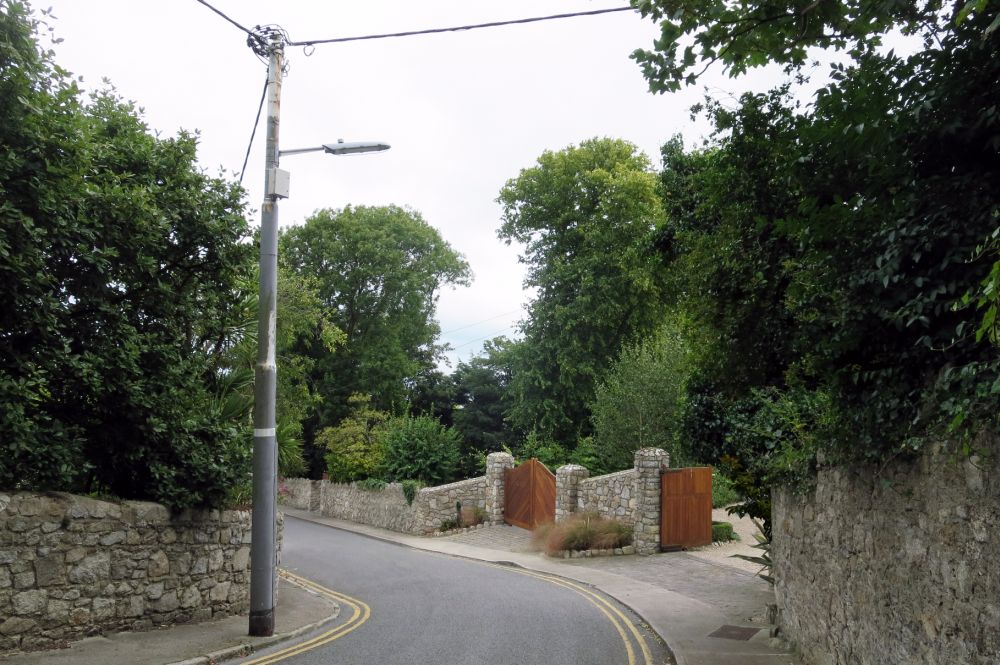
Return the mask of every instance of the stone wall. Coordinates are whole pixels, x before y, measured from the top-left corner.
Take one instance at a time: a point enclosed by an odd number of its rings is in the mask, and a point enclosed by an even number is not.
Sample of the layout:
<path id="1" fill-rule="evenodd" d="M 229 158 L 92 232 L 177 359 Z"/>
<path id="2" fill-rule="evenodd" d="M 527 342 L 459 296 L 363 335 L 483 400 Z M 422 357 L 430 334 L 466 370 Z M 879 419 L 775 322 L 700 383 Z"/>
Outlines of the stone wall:
<path id="1" fill-rule="evenodd" d="M 635 492 L 636 471 L 631 469 L 611 474 L 585 479 L 580 482 L 577 503 L 577 510 L 595 512 L 605 517 L 619 520 L 630 525 L 634 523 L 637 502 Z"/>
<path id="2" fill-rule="evenodd" d="M 1000 536 L 996 527 L 1000 509 L 1000 448 L 995 440 L 986 442 L 987 456 L 967 459 L 934 449 L 916 462 L 892 462 L 884 468 L 862 466 L 820 470 L 816 488 L 804 497 L 779 489 L 773 493 L 773 534 L 772 553 L 782 632 L 795 643 L 809 665 L 879 665 L 908 664 L 986 665 L 1000 662 Z"/>
<path id="3" fill-rule="evenodd" d="M 163 505 L 132 501 L 113 503 L 61 493 L 41 494 L 0 492 L 0 651 L 42 648 L 106 631 L 149 629 L 156 626 L 221 617 L 248 610 L 250 515 L 244 511 L 186 511 L 172 516 Z"/>
<path id="4" fill-rule="evenodd" d="M 560 521 L 579 511 L 592 511 L 606 517 L 618 519 L 632 525 L 635 551 L 640 554 L 650 554 L 659 550 L 660 522 L 660 475 L 669 465 L 669 455 L 665 450 L 654 448 L 643 448 L 636 451 L 634 458 L 634 468 L 589 479 L 589 473 L 584 467 L 577 465 L 566 465 L 558 469 L 556 475 L 556 521 Z"/>
<path id="5" fill-rule="evenodd" d="M 283 505 L 302 510 L 310 510 L 312 505 L 312 496 L 315 481 L 309 479 L 299 478 L 286 478 L 279 481 L 278 489 L 280 501 Z"/>
<path id="6" fill-rule="evenodd" d="M 320 513 L 324 516 L 365 524 L 400 532 L 414 533 L 416 519 L 416 509 L 407 502 L 399 483 L 388 484 L 383 490 L 369 490 L 360 488 L 354 483 L 346 484 L 318 481 L 320 489 Z"/>
<path id="7" fill-rule="evenodd" d="M 483 476 L 446 485 L 420 489 L 414 501 L 415 517 L 413 528 L 415 533 L 427 534 L 436 531 L 445 520 L 456 519 L 456 502 L 460 502 L 463 508 L 486 508 L 487 496 L 487 478 Z"/>
<path id="8" fill-rule="evenodd" d="M 321 494 L 320 511 L 323 516 L 336 518 L 405 533 L 426 534 L 435 532 L 445 520 L 454 519 L 456 515 L 455 505 L 457 500 L 465 507 L 477 507 L 485 509 L 487 504 L 487 478 L 483 476 L 446 485 L 421 489 L 416 492 L 412 505 L 407 502 L 400 483 L 392 483 L 380 490 L 369 490 L 358 487 L 355 483 L 341 484 L 324 481 L 311 481 Z M 300 496 L 297 491 L 282 499 L 283 504 L 298 508 L 309 500 L 309 494 L 303 489 Z"/>

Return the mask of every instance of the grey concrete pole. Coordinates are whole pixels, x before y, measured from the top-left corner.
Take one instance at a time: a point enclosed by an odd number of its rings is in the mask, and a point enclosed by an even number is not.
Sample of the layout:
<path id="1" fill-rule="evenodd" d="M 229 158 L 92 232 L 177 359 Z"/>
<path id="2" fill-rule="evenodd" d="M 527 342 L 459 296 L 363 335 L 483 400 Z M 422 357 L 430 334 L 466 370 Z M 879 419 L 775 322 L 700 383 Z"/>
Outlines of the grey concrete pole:
<path id="1" fill-rule="evenodd" d="M 276 581 L 276 507 L 277 455 L 275 407 L 276 397 L 276 356 L 278 195 L 275 185 L 279 156 L 279 119 L 283 58 L 283 42 L 278 34 L 271 35 L 268 75 L 265 197 L 262 205 L 260 239 L 260 272 L 258 314 L 258 353 L 255 367 L 254 410 L 252 525 L 249 636 L 271 636 L 274 631 L 275 585 Z"/>

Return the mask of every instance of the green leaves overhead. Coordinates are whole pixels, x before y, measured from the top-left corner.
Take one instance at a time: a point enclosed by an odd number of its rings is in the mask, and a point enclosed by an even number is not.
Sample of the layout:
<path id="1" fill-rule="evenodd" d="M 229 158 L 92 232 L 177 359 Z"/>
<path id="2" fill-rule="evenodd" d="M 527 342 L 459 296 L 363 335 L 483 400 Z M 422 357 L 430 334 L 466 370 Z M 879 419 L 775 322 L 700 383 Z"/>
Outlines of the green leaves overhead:
<path id="1" fill-rule="evenodd" d="M 1000 13 L 995 2 L 976 0 L 947 3 L 940 0 L 885 0 L 878 3 L 867 0 L 759 0 L 748 2 L 734 2 L 727 0 L 632 0 L 639 13 L 659 23 L 661 33 L 651 49 L 637 49 L 632 56 L 640 65 L 652 92 L 674 91 L 691 84 L 712 64 L 719 63 L 730 76 L 738 76 L 753 68 L 773 63 L 786 66 L 786 71 L 796 70 L 808 62 L 810 47 L 847 52 L 855 59 L 876 53 L 888 33 L 895 30 L 905 35 L 919 34 L 929 47 L 956 22 L 960 23 L 970 16 L 992 20 L 984 22 L 981 34 L 988 36 L 1000 23 Z"/>
<path id="2" fill-rule="evenodd" d="M 593 139 L 561 151 L 544 153 L 536 164 L 505 184 L 498 200 L 503 207 L 503 223 L 497 234 L 503 239 L 526 245 L 520 260 L 529 267 L 525 285 L 538 289 L 522 328 L 525 340 L 515 347 L 511 390 L 515 401 L 510 420 L 524 431 L 537 430 L 542 437 L 572 448 L 578 436 L 589 428 L 588 403 L 593 396 L 594 385 L 622 345 L 653 329 L 662 313 L 661 260 L 652 247 L 653 234 L 664 218 L 653 174 L 649 172 L 649 161 L 627 142 L 609 139 Z"/>

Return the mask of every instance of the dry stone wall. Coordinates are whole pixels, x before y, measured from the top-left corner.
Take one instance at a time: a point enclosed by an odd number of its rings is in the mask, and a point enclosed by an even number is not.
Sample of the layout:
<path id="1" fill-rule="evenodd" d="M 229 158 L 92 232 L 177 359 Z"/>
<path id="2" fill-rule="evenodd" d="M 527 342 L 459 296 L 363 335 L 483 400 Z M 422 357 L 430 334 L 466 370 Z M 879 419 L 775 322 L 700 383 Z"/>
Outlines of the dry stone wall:
<path id="1" fill-rule="evenodd" d="M 420 489 L 414 501 L 415 517 L 413 528 L 416 533 L 428 534 L 438 530 L 444 520 L 456 519 L 456 502 L 460 502 L 463 508 L 480 508 L 485 510 L 487 497 L 487 478 L 483 476 L 441 486 Z"/>
<path id="2" fill-rule="evenodd" d="M 354 483 L 345 484 L 319 480 L 321 493 L 320 512 L 323 516 L 365 524 L 400 532 L 413 533 L 416 519 L 416 511 L 406 500 L 400 484 L 393 483 L 380 490 L 362 489 Z"/>
<path id="3" fill-rule="evenodd" d="M 0 651 L 43 648 L 106 631 L 141 630 L 163 625 L 211 619 L 243 612 L 248 609 L 250 516 L 246 511 L 186 511 L 172 516 L 162 505 L 133 501 L 114 503 L 66 494 L 0 493 Z"/>
<path id="4" fill-rule="evenodd" d="M 631 469 L 611 474 L 589 478 L 580 482 L 577 504 L 577 510 L 582 511 L 595 512 L 605 517 L 619 520 L 630 525 L 634 523 L 637 500 L 635 493 L 636 471 Z"/>
<path id="5" fill-rule="evenodd" d="M 995 439 L 986 443 L 987 455 L 964 460 L 937 448 L 915 462 L 893 462 L 884 468 L 862 466 L 820 470 L 816 489 L 803 497 L 781 489 L 774 492 L 772 553 L 782 630 L 810 665 L 983 665 L 1000 663 L 1000 535 L 996 527 L 1000 514 L 1000 447 Z"/>
<path id="6" fill-rule="evenodd" d="M 309 479 L 299 478 L 284 478 L 279 483 L 278 490 L 280 502 L 284 505 L 301 510 L 310 510 L 312 505 L 312 498 L 315 481 Z"/>
<path id="7" fill-rule="evenodd" d="M 323 516 L 335 518 L 411 534 L 428 534 L 437 531 L 444 521 L 456 517 L 456 502 L 461 502 L 463 507 L 487 509 L 487 477 L 478 477 L 442 486 L 421 489 L 416 492 L 412 504 L 408 503 L 400 483 L 390 483 L 380 490 L 363 489 L 354 483 L 341 484 L 324 481 L 293 481 L 296 487 L 304 488 L 306 483 L 312 483 L 313 491 L 320 493 L 319 510 Z M 282 500 L 282 504 L 308 510 L 312 495 L 304 489 L 289 492 Z"/>
<path id="8" fill-rule="evenodd" d="M 634 468 L 607 475 L 590 478 L 587 469 L 578 465 L 566 465 L 558 469 L 556 475 L 556 522 L 565 519 L 574 513 L 582 511 L 595 512 L 605 517 L 613 518 L 632 525 L 635 552 L 639 554 L 651 554 L 659 550 L 660 522 L 660 477 L 662 472 L 669 467 L 669 453 L 659 448 L 643 448 L 636 451 L 634 458 Z"/>

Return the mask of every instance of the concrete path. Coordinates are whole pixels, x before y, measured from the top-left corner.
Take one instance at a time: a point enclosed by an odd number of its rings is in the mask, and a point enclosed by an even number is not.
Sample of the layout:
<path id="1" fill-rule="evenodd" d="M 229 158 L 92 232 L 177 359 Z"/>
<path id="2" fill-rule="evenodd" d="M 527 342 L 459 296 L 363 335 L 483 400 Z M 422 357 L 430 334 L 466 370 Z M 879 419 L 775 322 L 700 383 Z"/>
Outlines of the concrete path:
<path id="1" fill-rule="evenodd" d="M 320 516 L 313 513 L 285 508 L 286 516 L 295 517 L 420 549 L 485 561 L 511 563 L 530 570 L 562 576 L 589 584 L 628 606 L 644 619 L 666 642 L 680 665 L 796 665 L 798 660 L 771 640 L 763 622 L 765 605 L 774 597 L 769 586 L 751 573 L 682 553 L 663 553 L 644 557 L 636 555 L 595 559 L 553 559 L 528 550 L 529 532 L 508 526 L 495 526 L 451 536 L 432 538 L 412 536 Z M 722 630 L 723 637 L 711 636 L 727 626 L 750 629 L 746 631 Z"/>

